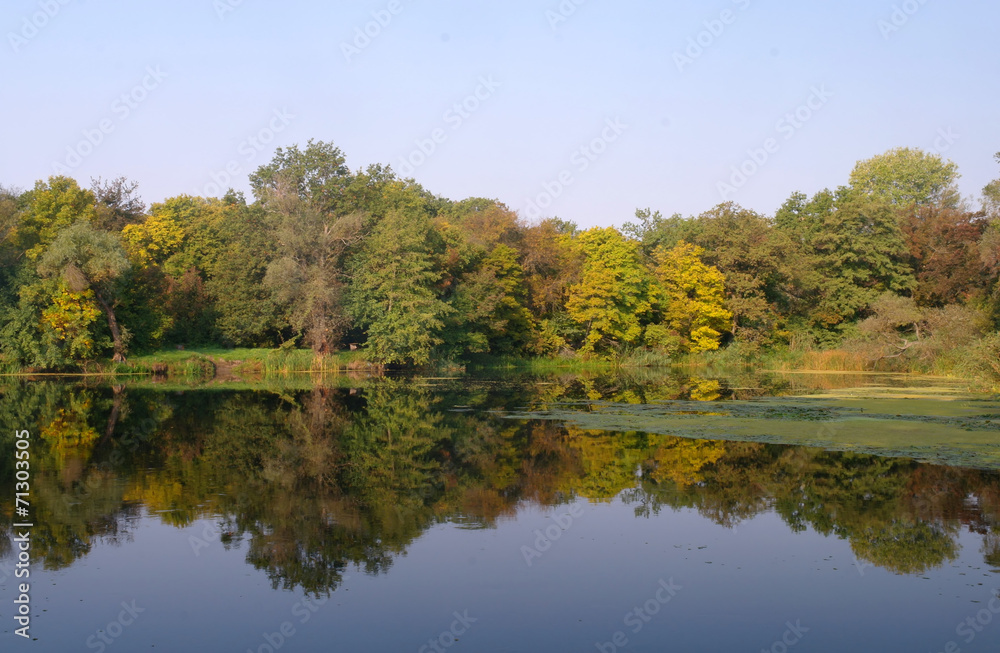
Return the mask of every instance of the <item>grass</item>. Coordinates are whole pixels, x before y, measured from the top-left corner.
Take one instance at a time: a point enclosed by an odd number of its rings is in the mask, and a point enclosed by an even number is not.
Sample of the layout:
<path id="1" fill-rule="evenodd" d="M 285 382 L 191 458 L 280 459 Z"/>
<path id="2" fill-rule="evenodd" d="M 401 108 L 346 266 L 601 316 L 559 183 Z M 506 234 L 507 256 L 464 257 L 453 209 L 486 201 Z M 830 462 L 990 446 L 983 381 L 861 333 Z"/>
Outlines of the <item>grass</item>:
<path id="1" fill-rule="evenodd" d="M 340 352 L 326 356 L 315 356 L 311 350 L 293 349 L 228 349 L 217 347 L 159 351 L 130 357 L 126 363 L 99 361 L 86 363 L 79 372 L 62 374 L 62 376 L 101 376 L 110 378 L 129 376 L 165 376 L 169 378 L 203 380 L 234 376 L 253 379 L 302 373 L 340 373 L 379 370 L 380 366 L 369 364 L 361 351 Z M 10 375 L 40 376 L 23 370 L 9 370 Z"/>

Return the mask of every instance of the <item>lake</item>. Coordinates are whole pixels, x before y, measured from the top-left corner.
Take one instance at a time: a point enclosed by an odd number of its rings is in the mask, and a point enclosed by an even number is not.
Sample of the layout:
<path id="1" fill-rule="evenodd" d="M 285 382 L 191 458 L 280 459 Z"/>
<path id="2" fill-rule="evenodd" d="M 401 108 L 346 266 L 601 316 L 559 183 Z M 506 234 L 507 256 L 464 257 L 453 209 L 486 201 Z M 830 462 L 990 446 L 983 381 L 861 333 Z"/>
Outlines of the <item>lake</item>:
<path id="1" fill-rule="evenodd" d="M 2 529 L 0 536 L 0 645 L 3 651 L 415 651 L 639 652 L 644 651 L 997 651 L 1000 640 L 1000 402 L 948 380 L 878 375 L 771 374 L 751 371 L 721 375 L 647 372 L 602 375 L 287 378 L 190 386 L 147 381 L 119 384 L 43 380 L 0 382 Z M 16 431 L 30 431 L 30 514 L 15 514 Z M 30 641 L 16 635 L 21 583 L 30 582 Z M 30 531 L 29 579 L 15 577 L 23 532 Z"/>

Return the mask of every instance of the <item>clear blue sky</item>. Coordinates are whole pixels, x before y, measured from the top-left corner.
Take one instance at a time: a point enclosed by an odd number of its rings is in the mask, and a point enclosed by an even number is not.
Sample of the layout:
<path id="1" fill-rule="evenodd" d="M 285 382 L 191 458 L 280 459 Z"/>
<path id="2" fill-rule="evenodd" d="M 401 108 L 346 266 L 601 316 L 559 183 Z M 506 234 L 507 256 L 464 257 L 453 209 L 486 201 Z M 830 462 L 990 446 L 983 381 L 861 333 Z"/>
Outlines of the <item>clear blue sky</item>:
<path id="1" fill-rule="evenodd" d="M 1000 173 L 992 155 L 1000 149 L 998 4 L 967 0 L 847 0 L 816 2 L 733 0 L 691 3 L 626 0 L 564 0 L 574 11 L 558 22 L 560 0 L 513 0 L 490 2 L 412 0 L 343 2 L 312 0 L 5 0 L 0 7 L 2 89 L 0 183 L 26 188 L 62 167 L 87 186 L 91 177 L 124 175 L 138 181 L 147 202 L 183 193 L 209 194 L 227 166 L 239 171 L 232 186 L 247 191 L 246 173 L 269 160 L 275 148 L 316 138 L 338 144 L 354 169 L 382 161 L 399 170 L 422 139 L 435 149 L 411 174 L 428 189 L 445 197 L 492 196 L 523 212 L 549 187 L 543 212 L 587 225 L 623 223 L 638 206 L 696 215 L 723 200 L 719 182 L 731 184 L 725 198 L 770 214 L 796 189 L 808 193 L 845 183 L 854 162 L 897 146 L 936 148 L 960 166 L 962 192 L 971 197 Z M 770 154 L 754 173 L 733 186 L 732 172 L 772 138 Z M 381 11 L 383 23 L 367 46 L 345 54 L 344 46 Z M 706 47 L 679 66 L 676 56 L 699 38 Z M 578 152 L 596 138 L 599 155 Z M 559 192 L 556 183 L 560 176 L 573 183 Z M 798 109 L 807 120 L 784 120 Z M 898 29 L 889 33 L 895 6 Z M 465 100 L 464 116 L 452 106 Z M 98 146 L 83 143 L 87 131 Z M 251 144 L 255 134 L 269 142 Z"/>

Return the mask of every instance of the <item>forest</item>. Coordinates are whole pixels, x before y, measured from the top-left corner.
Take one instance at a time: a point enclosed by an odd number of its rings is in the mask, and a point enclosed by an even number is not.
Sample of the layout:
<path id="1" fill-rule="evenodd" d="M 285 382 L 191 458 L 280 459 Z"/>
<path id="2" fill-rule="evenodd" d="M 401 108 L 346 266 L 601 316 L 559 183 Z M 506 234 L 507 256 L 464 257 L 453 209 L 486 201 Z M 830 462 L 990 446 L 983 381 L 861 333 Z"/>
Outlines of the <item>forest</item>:
<path id="1" fill-rule="evenodd" d="M 857 163 L 845 184 L 809 196 L 795 192 L 770 216 L 726 202 L 690 218 L 643 207 L 625 226 L 582 228 L 558 216 L 530 223 L 499 201 L 481 198 L 446 200 L 381 164 L 352 172 L 342 151 L 330 142 L 312 141 L 282 149 L 249 177 L 253 200 L 231 190 L 221 199 L 180 195 L 146 207 L 135 181 L 94 179 L 88 189 L 72 178 L 55 175 L 27 190 L 0 187 L 0 364 L 4 371 L 73 371 L 150 352 L 207 347 L 311 350 L 317 360 L 356 348 L 373 364 L 415 366 L 495 357 L 600 360 L 649 364 L 699 357 L 746 361 L 771 355 L 800 366 L 953 372 L 1000 381 L 1000 178 L 986 186 L 978 199 L 961 197 L 956 164 L 921 149 L 898 148 Z"/>

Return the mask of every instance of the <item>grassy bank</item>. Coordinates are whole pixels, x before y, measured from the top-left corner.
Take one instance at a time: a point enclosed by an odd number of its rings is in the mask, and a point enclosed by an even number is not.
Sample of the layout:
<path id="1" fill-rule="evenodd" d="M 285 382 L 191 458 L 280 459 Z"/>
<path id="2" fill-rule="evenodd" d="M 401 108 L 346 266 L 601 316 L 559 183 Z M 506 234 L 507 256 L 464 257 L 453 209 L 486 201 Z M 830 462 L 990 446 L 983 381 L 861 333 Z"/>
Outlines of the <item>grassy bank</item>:
<path id="1" fill-rule="evenodd" d="M 380 370 L 381 366 L 370 364 L 361 351 L 341 352 L 326 356 L 316 356 L 311 350 L 291 349 L 249 349 L 197 348 L 181 350 L 168 350 L 130 357 L 127 362 L 96 361 L 85 363 L 79 370 L 64 372 L 65 376 L 104 376 L 108 377 L 147 376 L 201 380 L 217 378 L 233 378 L 256 379 L 300 373 L 344 373 L 354 371 Z M 40 376 L 45 373 L 35 370 L 16 369 L 4 371 L 10 375 Z"/>

